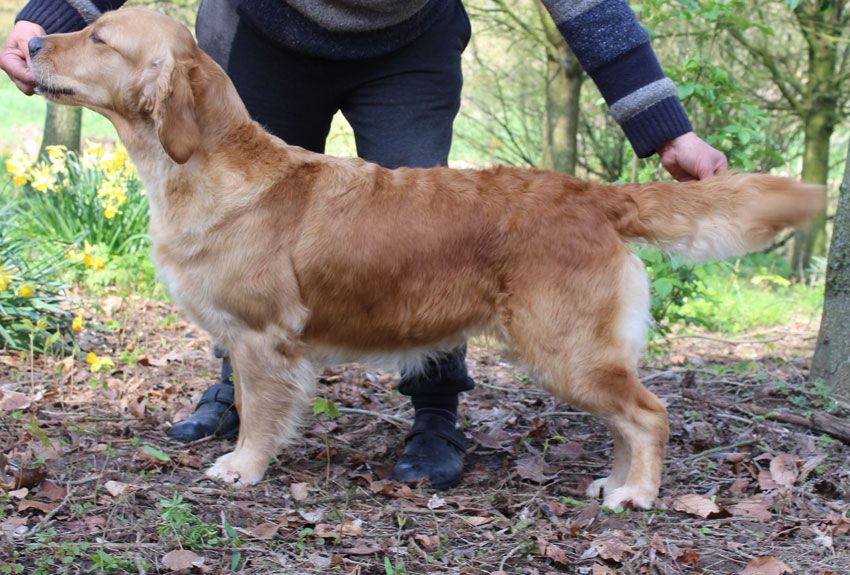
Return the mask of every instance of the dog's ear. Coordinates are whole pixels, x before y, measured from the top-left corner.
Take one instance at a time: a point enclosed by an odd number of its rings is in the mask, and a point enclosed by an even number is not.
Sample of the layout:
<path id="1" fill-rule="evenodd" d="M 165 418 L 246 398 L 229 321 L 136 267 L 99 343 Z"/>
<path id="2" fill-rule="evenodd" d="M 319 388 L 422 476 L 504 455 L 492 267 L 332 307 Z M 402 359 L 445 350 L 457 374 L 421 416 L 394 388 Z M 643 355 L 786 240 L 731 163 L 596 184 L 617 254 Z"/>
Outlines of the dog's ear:
<path id="1" fill-rule="evenodd" d="M 199 146 L 201 135 L 196 116 L 195 101 L 190 78 L 190 74 L 195 65 L 192 61 L 177 61 L 170 55 L 154 65 L 155 80 L 145 87 L 145 108 L 151 115 L 160 141 L 167 154 L 178 164 L 186 163 Z"/>

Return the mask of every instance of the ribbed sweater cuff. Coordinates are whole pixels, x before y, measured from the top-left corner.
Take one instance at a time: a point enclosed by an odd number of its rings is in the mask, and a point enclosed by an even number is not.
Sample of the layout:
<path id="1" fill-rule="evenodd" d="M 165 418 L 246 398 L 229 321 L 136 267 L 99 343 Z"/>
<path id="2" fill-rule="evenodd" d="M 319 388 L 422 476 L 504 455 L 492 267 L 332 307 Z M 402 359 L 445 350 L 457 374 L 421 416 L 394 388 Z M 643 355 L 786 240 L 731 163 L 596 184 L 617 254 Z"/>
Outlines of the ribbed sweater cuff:
<path id="1" fill-rule="evenodd" d="M 693 130 L 691 123 L 681 103 L 676 96 L 665 99 L 642 111 L 625 122 L 621 126 L 638 157 L 645 158 L 653 155 L 659 145 Z"/>
<path id="2" fill-rule="evenodd" d="M 15 21 L 28 21 L 38 24 L 43 27 L 48 34 L 76 31 L 84 27 L 85 23 L 77 11 L 63 0 L 31 0 L 18 14 Z"/>

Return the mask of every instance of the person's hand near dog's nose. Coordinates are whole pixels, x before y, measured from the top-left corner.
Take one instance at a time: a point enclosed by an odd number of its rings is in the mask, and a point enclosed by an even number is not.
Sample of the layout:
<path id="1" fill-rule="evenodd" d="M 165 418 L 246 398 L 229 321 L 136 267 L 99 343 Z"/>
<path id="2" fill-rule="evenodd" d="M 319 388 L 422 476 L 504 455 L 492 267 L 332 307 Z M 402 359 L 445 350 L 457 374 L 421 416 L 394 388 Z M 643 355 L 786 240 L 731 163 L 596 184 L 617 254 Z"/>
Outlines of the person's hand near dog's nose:
<path id="1" fill-rule="evenodd" d="M 40 25 L 22 20 L 17 22 L 5 42 L 0 57 L 0 69 L 4 70 L 17 87 L 25 94 L 33 95 L 35 87 L 35 80 L 30 68 L 29 55 L 27 44 L 31 38 L 46 35 L 45 30 Z"/>

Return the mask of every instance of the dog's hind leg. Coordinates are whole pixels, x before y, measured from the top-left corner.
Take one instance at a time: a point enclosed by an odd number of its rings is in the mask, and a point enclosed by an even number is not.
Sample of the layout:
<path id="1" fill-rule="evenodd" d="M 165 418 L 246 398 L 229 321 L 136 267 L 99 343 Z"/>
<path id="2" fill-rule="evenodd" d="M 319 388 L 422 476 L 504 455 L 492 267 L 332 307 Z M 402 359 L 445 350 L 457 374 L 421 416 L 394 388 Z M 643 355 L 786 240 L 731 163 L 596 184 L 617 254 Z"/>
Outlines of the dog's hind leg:
<path id="1" fill-rule="evenodd" d="M 543 280 L 514 293 L 508 306 L 506 328 L 514 352 L 529 367 L 546 389 L 567 403 L 601 417 L 611 431 L 614 442 L 614 457 L 611 475 L 592 483 L 587 491 L 594 496 L 604 493 L 604 503 L 612 508 L 622 505 L 650 508 L 659 491 L 663 456 L 668 434 L 666 410 L 659 400 L 641 384 L 637 376 L 637 364 L 643 345 L 644 330 L 648 316 L 648 287 L 642 265 L 634 256 L 623 254 L 619 258 L 594 268 L 588 267 L 575 270 L 568 281 Z"/>
<path id="2" fill-rule="evenodd" d="M 237 403 L 240 417 L 240 428 L 236 449 L 218 458 L 215 463 L 207 472 L 207 476 L 240 486 L 256 484 L 261 480 L 271 459 L 278 453 L 279 449 L 295 435 L 302 417 L 314 396 L 314 368 L 305 357 L 291 351 L 295 347 L 283 344 L 264 334 L 251 334 L 238 339 L 231 351 L 236 375 L 235 379 Z"/>

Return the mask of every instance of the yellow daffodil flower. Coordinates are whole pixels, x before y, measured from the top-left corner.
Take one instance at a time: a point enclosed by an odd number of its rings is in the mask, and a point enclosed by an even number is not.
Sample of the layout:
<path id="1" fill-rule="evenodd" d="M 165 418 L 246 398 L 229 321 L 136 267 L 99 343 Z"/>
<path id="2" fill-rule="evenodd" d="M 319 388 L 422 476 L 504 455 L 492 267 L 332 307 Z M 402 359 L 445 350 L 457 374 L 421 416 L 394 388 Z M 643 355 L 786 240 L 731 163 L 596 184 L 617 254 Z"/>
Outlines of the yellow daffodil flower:
<path id="1" fill-rule="evenodd" d="M 72 329 L 74 332 L 78 332 L 84 327 L 84 322 L 82 314 L 78 313 L 74 318 L 72 322 Z"/>
<path id="2" fill-rule="evenodd" d="M 105 368 L 110 368 L 114 367 L 114 363 L 111 359 L 104 357 L 103 358 L 99 357 L 93 352 L 89 352 L 86 358 L 86 362 L 89 366 L 91 372 L 96 373 L 100 371 Z"/>
<path id="3" fill-rule="evenodd" d="M 41 162 L 31 171 L 30 175 L 32 179 L 31 184 L 32 188 L 40 192 L 52 191 L 57 183 L 57 178 L 46 163 Z"/>
<path id="4" fill-rule="evenodd" d="M 32 162 L 30 158 L 23 149 L 18 149 L 6 160 L 5 165 L 6 172 L 12 176 L 14 186 L 20 186 L 26 183 L 30 178 L 29 173 Z"/>
<path id="5" fill-rule="evenodd" d="M 51 169 L 54 174 L 63 174 L 66 170 L 66 147 L 63 145 L 53 145 L 46 148 Z"/>
<path id="6" fill-rule="evenodd" d="M 32 287 L 28 284 L 23 284 L 17 288 L 16 293 L 18 296 L 25 297 L 31 297 L 34 295 L 34 291 Z"/>

